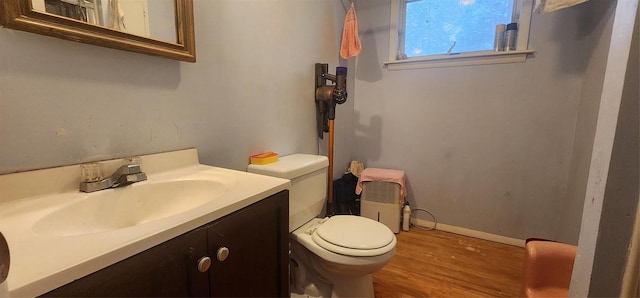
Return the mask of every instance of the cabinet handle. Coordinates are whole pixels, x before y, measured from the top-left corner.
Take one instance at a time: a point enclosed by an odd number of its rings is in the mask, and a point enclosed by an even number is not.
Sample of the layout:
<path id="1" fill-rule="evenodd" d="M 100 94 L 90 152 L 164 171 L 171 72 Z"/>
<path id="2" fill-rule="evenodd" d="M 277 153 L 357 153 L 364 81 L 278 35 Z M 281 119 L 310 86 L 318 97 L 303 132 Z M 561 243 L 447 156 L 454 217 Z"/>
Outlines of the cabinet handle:
<path id="1" fill-rule="evenodd" d="M 197 267 L 199 272 L 205 272 L 209 269 L 211 264 L 211 260 L 210 257 L 202 257 L 198 262 L 198 263 Z"/>
<path id="2" fill-rule="evenodd" d="M 228 258 L 229 254 L 230 253 L 228 248 L 226 247 L 222 247 L 217 250 L 217 260 L 221 262 L 226 260 Z"/>

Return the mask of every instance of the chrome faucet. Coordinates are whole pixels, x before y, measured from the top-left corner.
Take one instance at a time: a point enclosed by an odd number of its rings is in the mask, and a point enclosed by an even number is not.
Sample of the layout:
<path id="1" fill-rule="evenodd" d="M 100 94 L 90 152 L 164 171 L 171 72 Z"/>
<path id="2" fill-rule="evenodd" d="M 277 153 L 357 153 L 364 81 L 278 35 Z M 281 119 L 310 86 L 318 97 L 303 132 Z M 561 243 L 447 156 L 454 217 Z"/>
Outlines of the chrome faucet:
<path id="1" fill-rule="evenodd" d="M 147 180 L 146 174 L 142 172 L 140 166 L 135 164 L 130 164 L 126 165 L 123 165 L 110 176 L 104 179 L 96 181 L 90 182 L 81 182 L 79 187 L 80 191 L 85 192 L 92 192 L 101 190 L 109 188 L 114 188 L 128 185 L 133 183 L 142 181 Z"/>

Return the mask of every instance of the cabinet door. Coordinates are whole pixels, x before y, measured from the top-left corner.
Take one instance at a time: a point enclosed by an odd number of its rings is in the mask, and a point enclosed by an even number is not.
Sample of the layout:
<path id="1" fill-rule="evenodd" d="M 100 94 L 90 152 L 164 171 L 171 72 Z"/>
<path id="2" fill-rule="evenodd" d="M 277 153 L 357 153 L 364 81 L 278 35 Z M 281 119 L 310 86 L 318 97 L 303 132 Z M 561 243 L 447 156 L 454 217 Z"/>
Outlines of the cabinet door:
<path id="1" fill-rule="evenodd" d="M 226 297 L 233 296 L 252 297 L 289 296 L 288 239 L 288 191 L 284 191 L 240 210 L 217 221 L 209 226 L 207 233 L 209 252 L 213 261 L 210 271 L 210 293 L 212 297 Z M 228 255 L 224 257 L 226 247 Z"/>
<path id="2" fill-rule="evenodd" d="M 200 258 L 206 255 L 206 229 L 200 228 L 182 235 L 122 261 L 45 294 L 42 296 L 61 297 L 124 297 L 169 297 L 208 296 L 208 272 L 202 273 L 197 270 L 197 263 Z"/>

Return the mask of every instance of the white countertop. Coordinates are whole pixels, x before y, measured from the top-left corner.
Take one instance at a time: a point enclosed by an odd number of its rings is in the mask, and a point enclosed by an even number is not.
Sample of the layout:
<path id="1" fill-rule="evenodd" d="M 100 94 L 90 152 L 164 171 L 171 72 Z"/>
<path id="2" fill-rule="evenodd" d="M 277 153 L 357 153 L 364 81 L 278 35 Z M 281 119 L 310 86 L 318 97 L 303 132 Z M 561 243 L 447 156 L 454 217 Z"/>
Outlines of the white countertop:
<path id="1" fill-rule="evenodd" d="M 76 189 L 50 195 L 40 195 L 29 197 L 0 200 L 0 230 L 8 242 L 11 259 L 11 263 L 7 282 L 10 297 L 31 297 L 40 295 L 86 275 L 101 269 L 224 216 L 279 192 L 290 188 L 290 181 L 282 179 L 197 164 L 190 165 L 183 163 L 177 169 L 168 169 L 160 167 L 158 171 L 147 172 L 148 180 L 125 187 L 134 187 L 138 184 L 189 179 L 206 179 L 210 177 L 223 175 L 230 182 L 224 193 L 216 199 L 197 208 L 165 218 L 142 224 L 116 230 L 69 236 L 57 236 L 39 233 L 33 229 L 35 223 L 46 214 L 83 199 L 87 194 L 81 193 Z M 146 172 L 144 166 L 151 161 L 144 161 L 142 170 Z M 2 184 L 2 175 L 0 175 L 0 186 L 8 187 Z"/>

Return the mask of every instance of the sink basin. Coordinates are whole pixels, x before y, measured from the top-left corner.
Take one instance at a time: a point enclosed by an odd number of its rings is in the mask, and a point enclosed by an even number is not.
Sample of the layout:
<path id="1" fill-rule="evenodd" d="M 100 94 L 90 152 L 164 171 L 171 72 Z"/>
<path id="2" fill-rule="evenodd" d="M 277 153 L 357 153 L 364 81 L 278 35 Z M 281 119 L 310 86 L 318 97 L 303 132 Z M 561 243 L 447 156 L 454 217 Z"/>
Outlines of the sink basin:
<path id="1" fill-rule="evenodd" d="M 131 227 L 159 220 L 192 210 L 208 203 L 219 197 L 226 191 L 228 186 L 225 181 L 211 180 L 176 180 L 161 182 L 146 182 L 134 184 L 125 187 L 105 190 L 85 195 L 74 202 L 64 206 L 42 217 L 34 224 L 33 229 L 35 233 L 46 236 L 71 236 L 98 233 Z"/>

